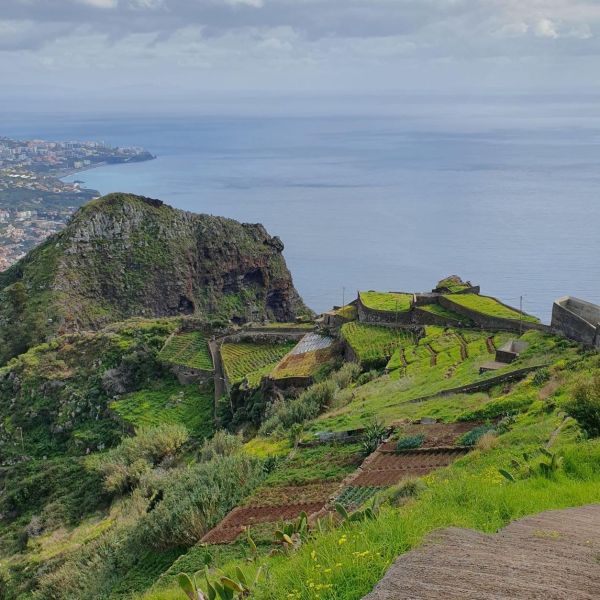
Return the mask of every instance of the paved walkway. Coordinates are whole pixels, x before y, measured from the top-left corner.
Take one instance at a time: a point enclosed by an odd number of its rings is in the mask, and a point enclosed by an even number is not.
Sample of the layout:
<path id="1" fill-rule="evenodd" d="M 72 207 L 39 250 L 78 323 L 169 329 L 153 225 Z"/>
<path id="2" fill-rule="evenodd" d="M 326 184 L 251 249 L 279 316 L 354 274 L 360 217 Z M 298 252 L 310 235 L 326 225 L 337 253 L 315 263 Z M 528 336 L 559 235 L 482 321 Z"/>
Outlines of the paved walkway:
<path id="1" fill-rule="evenodd" d="M 496 534 L 491 535 L 465 529 L 451 528 L 434 533 L 422 547 L 400 556 L 371 593 L 362 600 L 585 600 L 600 599 L 600 504 L 584 507 L 546 512 L 513 522 Z"/>

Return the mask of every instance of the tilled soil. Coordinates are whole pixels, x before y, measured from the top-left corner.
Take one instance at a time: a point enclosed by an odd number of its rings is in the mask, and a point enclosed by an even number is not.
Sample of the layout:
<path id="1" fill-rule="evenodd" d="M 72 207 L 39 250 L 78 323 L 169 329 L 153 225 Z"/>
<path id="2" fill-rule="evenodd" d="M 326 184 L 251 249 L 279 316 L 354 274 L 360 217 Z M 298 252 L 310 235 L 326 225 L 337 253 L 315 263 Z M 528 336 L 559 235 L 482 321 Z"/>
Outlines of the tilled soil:
<path id="1" fill-rule="evenodd" d="M 441 448 L 439 449 L 426 449 L 406 451 L 397 454 L 386 451 L 377 451 L 365 462 L 359 475 L 351 481 L 350 486 L 384 486 L 393 485 L 406 478 L 423 476 L 436 469 L 447 466 L 460 457 L 467 453 L 467 449 L 459 448 Z"/>
<path id="2" fill-rule="evenodd" d="M 458 528 L 450 528 L 434 533 L 422 547 L 400 556 L 373 591 L 362 600 L 590 600 L 600 598 L 600 504 L 583 507 L 550 511 L 516 521 L 496 534 L 491 535 Z"/>
<path id="3" fill-rule="evenodd" d="M 304 512 L 310 515 L 319 511 L 324 507 L 325 501 L 319 502 L 290 504 L 284 506 L 242 507 L 235 508 L 214 528 L 203 537 L 201 542 L 215 544 L 232 542 L 240 535 L 245 528 L 257 523 L 269 523 L 294 519 Z"/>
<path id="4" fill-rule="evenodd" d="M 398 423 L 398 437 L 422 435 L 426 437 L 421 447 L 426 448 L 442 447 L 453 446 L 461 436 L 481 424 L 481 422 L 469 421 L 471 422 L 443 423 L 422 424 L 416 423 L 404 424 Z M 379 449 L 385 452 L 394 452 L 396 449 L 396 441 L 391 441 L 382 445 Z"/>

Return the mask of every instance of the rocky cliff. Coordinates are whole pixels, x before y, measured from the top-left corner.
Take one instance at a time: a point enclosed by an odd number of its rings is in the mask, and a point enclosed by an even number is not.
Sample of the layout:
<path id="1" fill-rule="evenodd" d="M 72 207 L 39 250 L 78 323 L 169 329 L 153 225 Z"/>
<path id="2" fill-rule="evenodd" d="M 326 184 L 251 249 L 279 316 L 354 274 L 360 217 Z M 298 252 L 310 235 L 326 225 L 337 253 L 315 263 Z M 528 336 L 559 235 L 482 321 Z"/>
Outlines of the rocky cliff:
<path id="1" fill-rule="evenodd" d="M 240 224 L 230 219 L 190 213 L 174 209 L 157 200 L 122 194 L 111 194 L 88 204 L 78 211 L 66 229 L 53 236 L 0 276 L 0 363 L 54 334 L 85 329 L 95 329 L 107 323 L 134 316 L 163 316 L 193 314 L 203 318 L 231 319 L 237 321 L 266 318 L 285 322 L 308 312 L 294 287 L 282 254 L 283 245 L 279 238 L 270 236 L 261 224 Z"/>

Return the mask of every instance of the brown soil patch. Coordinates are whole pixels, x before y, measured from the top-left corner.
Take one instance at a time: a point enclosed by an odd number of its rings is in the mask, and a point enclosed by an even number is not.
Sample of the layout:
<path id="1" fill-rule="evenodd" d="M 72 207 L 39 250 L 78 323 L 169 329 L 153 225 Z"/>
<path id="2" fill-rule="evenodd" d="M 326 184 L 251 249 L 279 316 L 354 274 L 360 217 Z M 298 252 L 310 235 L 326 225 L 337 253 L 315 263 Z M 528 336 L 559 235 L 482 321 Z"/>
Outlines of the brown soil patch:
<path id="1" fill-rule="evenodd" d="M 398 437 L 409 436 L 424 435 L 425 439 L 422 448 L 444 447 L 453 446 L 462 435 L 482 423 L 476 422 L 469 422 L 421 424 L 420 423 L 401 425 L 398 428 Z M 384 444 L 379 450 L 385 452 L 394 452 L 396 443 L 395 440 Z"/>
<path id="2" fill-rule="evenodd" d="M 291 504 L 283 506 L 243 507 L 234 508 L 220 523 L 203 537 L 201 542 L 215 544 L 233 542 L 242 533 L 244 529 L 258 523 L 268 523 L 294 519 L 304 512 L 310 515 L 322 509 L 325 503 L 320 501 L 311 503 L 305 503 Z"/>
<path id="3" fill-rule="evenodd" d="M 490 354 L 495 354 L 496 350 L 493 337 L 488 337 L 486 340 L 487 349 Z"/>
<path id="4" fill-rule="evenodd" d="M 406 478 L 419 477 L 427 474 L 436 469 L 447 466 L 461 456 L 467 453 L 467 449 L 459 448 L 429 449 L 406 451 L 398 454 L 382 451 L 377 451 L 365 462 L 359 475 L 351 481 L 350 486 L 386 486 L 393 485 Z"/>
<path id="5" fill-rule="evenodd" d="M 591 600 L 600 598 L 600 569 L 597 561 L 600 551 L 600 504 L 585 507 L 550 511 L 516 521 L 493 536 L 470 530 L 451 528 L 433 534 L 423 547 L 400 556 L 371 593 L 362 600 Z"/>
<path id="6" fill-rule="evenodd" d="M 273 486 L 261 488 L 254 493 L 245 503 L 246 506 L 256 506 L 260 507 L 273 506 L 278 506 L 288 504 L 325 502 L 340 488 L 340 481 L 327 481 L 314 483 L 298 486 Z"/>

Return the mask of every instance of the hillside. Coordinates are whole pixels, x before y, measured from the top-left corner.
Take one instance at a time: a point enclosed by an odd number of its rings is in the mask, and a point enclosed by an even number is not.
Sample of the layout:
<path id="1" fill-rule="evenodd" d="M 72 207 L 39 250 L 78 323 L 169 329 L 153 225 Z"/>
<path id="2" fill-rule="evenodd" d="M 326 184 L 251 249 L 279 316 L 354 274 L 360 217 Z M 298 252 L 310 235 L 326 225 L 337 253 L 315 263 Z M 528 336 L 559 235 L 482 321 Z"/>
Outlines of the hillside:
<path id="1" fill-rule="evenodd" d="M 296 291 L 282 255 L 283 245 L 279 238 L 269 236 L 261 225 L 242 224 L 225 218 L 194 214 L 174 209 L 156 200 L 126 194 L 111 194 L 88 204 L 78 211 L 63 231 L 51 237 L 6 271 L 0 274 L 0 363 L 57 333 L 92 329 L 133 316 L 170 316 L 195 314 L 198 318 L 245 321 L 265 318 L 278 321 L 290 321 L 299 315 L 309 313 Z"/>
<path id="2" fill-rule="evenodd" d="M 293 600 L 358 600 L 370 592 L 400 555 L 419 548 L 435 530 L 456 526 L 490 534 L 524 515 L 600 502 L 600 354 L 468 285 L 457 292 L 442 285 L 429 295 L 403 294 L 402 318 L 397 307 L 399 292 L 360 292 L 350 309 L 337 308 L 313 322 L 212 323 L 186 315 L 127 319 L 90 331 L 64 333 L 15 357 L 0 370 L 0 596 L 9 600 L 183 600 L 194 592 L 181 590 L 179 573 L 205 573 L 186 585 L 223 592 L 216 599 Z M 398 577 L 393 567 L 379 589 L 394 589 Z M 464 564 L 464 556 L 442 548 L 449 564 Z M 550 556 L 555 532 L 541 531 Z M 527 588 L 516 574 L 515 589 Z M 463 534 L 487 540 L 474 531 Z M 530 550 L 538 545 L 522 540 Z"/>

